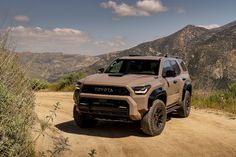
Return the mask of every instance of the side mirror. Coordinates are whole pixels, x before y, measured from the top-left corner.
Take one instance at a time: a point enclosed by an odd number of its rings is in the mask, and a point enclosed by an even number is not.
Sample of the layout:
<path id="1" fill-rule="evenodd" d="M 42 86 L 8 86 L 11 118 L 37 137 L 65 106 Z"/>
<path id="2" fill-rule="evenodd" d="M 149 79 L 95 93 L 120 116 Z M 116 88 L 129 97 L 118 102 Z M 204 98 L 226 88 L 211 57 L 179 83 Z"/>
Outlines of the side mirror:
<path id="1" fill-rule="evenodd" d="M 98 73 L 103 73 L 105 69 L 104 68 L 100 68 L 99 70 L 98 68 Z"/>
<path id="2" fill-rule="evenodd" d="M 75 85 L 76 89 L 80 89 L 80 87 L 82 84 L 82 83 L 78 81 L 78 83 L 77 81 Z"/>
<path id="3" fill-rule="evenodd" d="M 172 70 L 167 70 L 165 74 L 165 77 L 176 77 L 176 72 Z"/>

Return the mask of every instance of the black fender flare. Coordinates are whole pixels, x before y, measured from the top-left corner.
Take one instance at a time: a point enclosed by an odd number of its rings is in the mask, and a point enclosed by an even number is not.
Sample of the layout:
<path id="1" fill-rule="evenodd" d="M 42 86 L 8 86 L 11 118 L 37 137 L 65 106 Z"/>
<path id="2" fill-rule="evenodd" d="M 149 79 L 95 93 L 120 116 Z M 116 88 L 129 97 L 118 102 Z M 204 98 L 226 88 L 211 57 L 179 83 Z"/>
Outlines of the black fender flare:
<path id="1" fill-rule="evenodd" d="M 192 94 L 192 85 L 190 81 L 186 81 L 183 88 L 182 100 L 184 100 L 185 95 L 186 91 L 189 91 L 191 96 Z"/>
<path id="2" fill-rule="evenodd" d="M 154 90 L 153 90 L 151 94 L 149 95 L 148 102 L 148 107 L 149 109 L 152 105 L 153 101 L 154 101 L 160 97 L 163 98 L 161 99 L 166 105 L 167 92 L 166 94 L 166 91 L 162 88 L 158 88 Z M 166 100 L 162 100 L 164 98 Z"/>

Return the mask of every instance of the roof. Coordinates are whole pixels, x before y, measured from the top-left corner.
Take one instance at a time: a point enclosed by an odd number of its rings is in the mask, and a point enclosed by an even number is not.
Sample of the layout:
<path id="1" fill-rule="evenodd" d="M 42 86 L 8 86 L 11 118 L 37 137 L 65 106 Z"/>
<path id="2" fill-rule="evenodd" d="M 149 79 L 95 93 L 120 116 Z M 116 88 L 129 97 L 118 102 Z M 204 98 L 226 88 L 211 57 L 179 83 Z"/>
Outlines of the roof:
<path id="1" fill-rule="evenodd" d="M 118 59 L 136 59 L 139 60 L 137 59 L 143 60 L 141 59 L 148 60 L 159 60 L 164 57 L 156 56 L 125 56 Z"/>

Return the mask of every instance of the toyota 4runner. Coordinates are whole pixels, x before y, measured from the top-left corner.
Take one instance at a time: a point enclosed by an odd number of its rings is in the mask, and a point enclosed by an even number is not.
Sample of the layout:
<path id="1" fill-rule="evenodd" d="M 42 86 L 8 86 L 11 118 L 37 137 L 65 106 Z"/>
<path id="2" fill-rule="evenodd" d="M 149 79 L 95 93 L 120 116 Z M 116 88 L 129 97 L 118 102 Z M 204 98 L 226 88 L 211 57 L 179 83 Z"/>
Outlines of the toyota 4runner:
<path id="1" fill-rule="evenodd" d="M 105 69 L 99 69 L 99 73 L 88 76 L 77 83 L 77 89 L 74 93 L 74 99 L 75 103 L 73 113 L 74 121 L 81 127 L 90 127 L 95 125 L 98 120 L 123 120 L 140 121 L 141 127 L 144 133 L 152 136 L 159 135 L 164 129 L 168 113 L 175 112 L 182 117 L 188 117 L 190 112 L 192 87 L 190 77 L 187 68 L 182 60 L 174 57 L 142 56 L 126 56 L 115 60 Z"/>

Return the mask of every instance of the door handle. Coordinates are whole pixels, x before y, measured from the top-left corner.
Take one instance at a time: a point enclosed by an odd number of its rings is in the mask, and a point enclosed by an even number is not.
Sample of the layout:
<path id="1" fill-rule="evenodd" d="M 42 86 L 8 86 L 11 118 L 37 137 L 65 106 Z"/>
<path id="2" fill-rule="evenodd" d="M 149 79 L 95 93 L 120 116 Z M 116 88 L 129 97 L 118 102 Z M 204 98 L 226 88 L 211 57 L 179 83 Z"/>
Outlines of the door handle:
<path id="1" fill-rule="evenodd" d="M 173 83 L 176 84 L 177 82 L 177 80 L 174 80 Z"/>

